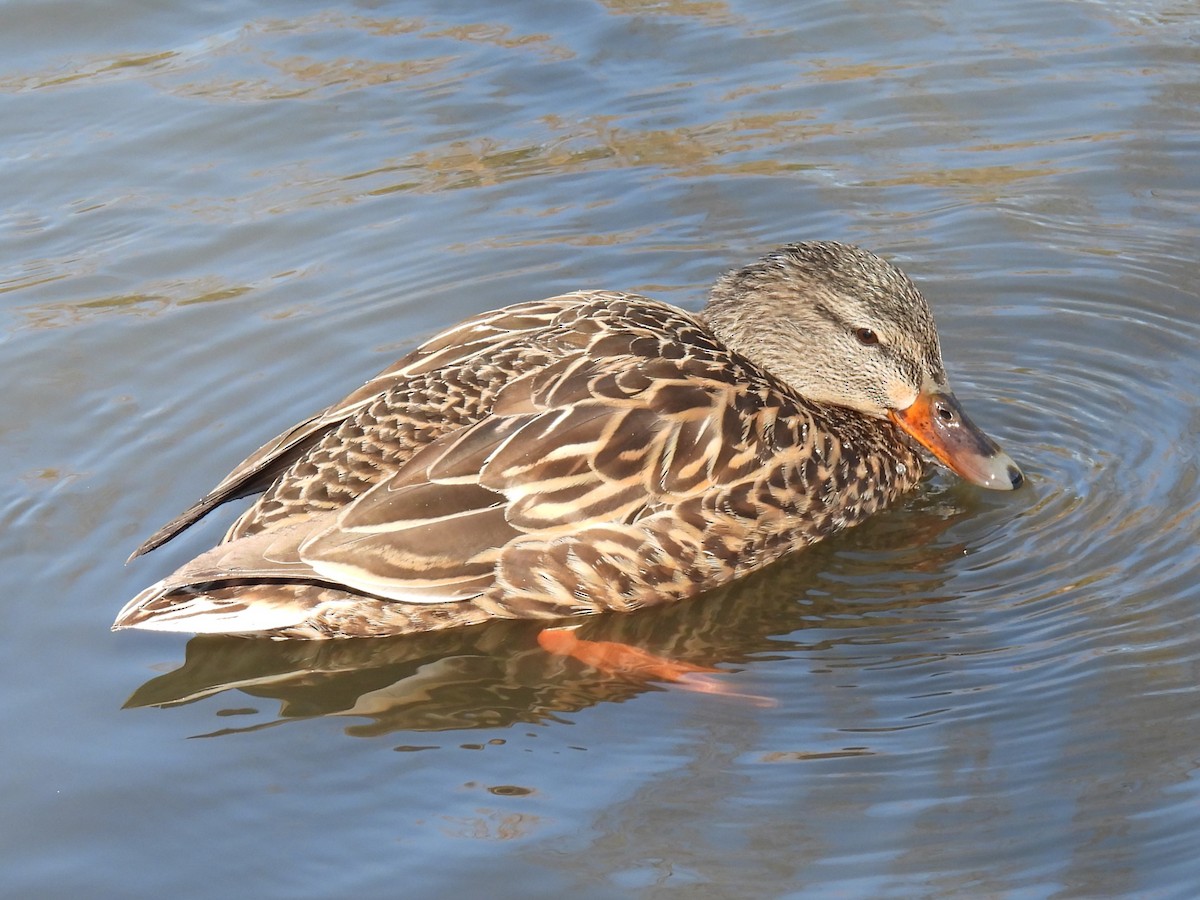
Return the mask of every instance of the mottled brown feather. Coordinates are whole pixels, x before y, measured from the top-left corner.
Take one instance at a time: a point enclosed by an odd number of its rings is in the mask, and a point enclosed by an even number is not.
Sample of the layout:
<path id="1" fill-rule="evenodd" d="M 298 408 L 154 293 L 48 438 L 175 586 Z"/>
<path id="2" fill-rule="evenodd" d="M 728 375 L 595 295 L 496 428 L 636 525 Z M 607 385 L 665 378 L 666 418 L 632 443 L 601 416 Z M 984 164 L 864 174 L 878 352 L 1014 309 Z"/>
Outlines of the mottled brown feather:
<path id="1" fill-rule="evenodd" d="M 683 599 L 752 571 L 880 509 L 918 482 L 923 458 L 887 419 L 803 396 L 750 357 L 781 296 L 768 267 L 754 278 L 767 285 L 761 322 L 749 308 L 745 353 L 730 346 L 724 297 L 715 288 L 712 321 L 634 294 L 582 292 L 482 314 L 438 334 L 338 403 L 278 436 L 251 455 L 208 495 L 138 548 L 139 554 L 169 539 L 216 506 L 267 483 L 264 495 L 234 523 L 223 542 L 132 600 L 121 613 L 116 626 L 254 632 L 280 637 L 345 637 L 422 631 L 502 617 L 549 618 L 633 609 Z M 940 368 L 935 332 L 915 344 Z M 891 288 L 894 270 L 872 257 L 884 271 L 878 280 Z M 924 331 L 927 311 L 914 316 Z"/>

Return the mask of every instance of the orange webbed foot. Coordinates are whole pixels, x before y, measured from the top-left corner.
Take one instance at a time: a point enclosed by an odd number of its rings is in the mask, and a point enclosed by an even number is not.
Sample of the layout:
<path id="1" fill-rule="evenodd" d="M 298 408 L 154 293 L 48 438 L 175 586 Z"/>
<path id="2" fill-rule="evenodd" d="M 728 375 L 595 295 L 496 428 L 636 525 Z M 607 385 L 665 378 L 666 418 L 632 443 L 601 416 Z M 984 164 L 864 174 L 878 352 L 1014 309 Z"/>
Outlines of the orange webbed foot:
<path id="1" fill-rule="evenodd" d="M 685 690 L 746 700 L 761 708 L 776 706 L 775 700 L 765 697 L 734 692 L 720 679 L 709 677 L 715 673 L 722 673 L 720 669 L 669 659 L 634 646 L 618 642 L 581 640 L 575 634 L 576 625 L 543 629 L 536 640 L 541 648 L 556 655 L 568 656 L 601 671 L 635 681 L 673 683 Z"/>

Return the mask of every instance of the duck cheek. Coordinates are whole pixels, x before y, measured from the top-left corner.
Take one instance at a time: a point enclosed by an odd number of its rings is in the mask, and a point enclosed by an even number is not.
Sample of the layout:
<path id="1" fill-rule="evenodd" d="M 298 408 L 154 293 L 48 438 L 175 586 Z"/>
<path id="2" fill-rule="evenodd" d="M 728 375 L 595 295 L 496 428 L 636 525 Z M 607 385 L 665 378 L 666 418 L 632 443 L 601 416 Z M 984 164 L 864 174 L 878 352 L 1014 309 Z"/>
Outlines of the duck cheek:
<path id="1" fill-rule="evenodd" d="M 1020 470 L 1008 455 L 967 417 L 951 392 L 923 392 L 905 409 L 888 411 L 889 419 L 927 449 L 945 466 L 969 482 L 994 490 L 1012 490 L 1021 485 L 1024 479 Z"/>

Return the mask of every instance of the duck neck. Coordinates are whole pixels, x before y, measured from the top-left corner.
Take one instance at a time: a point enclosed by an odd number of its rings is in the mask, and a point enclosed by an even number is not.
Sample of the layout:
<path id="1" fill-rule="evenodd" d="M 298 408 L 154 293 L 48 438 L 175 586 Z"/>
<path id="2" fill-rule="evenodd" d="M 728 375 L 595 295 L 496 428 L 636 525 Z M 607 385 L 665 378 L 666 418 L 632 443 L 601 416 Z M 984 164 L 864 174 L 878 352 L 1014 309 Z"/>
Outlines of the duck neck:
<path id="1" fill-rule="evenodd" d="M 925 471 L 925 461 L 899 429 L 888 421 L 874 419 L 856 411 L 837 406 L 805 402 L 809 423 L 803 449 L 790 463 L 793 475 L 806 494 L 818 497 L 820 502 L 812 505 L 810 513 L 815 534 L 821 536 L 852 526 L 873 513 L 890 505 L 918 484 Z"/>

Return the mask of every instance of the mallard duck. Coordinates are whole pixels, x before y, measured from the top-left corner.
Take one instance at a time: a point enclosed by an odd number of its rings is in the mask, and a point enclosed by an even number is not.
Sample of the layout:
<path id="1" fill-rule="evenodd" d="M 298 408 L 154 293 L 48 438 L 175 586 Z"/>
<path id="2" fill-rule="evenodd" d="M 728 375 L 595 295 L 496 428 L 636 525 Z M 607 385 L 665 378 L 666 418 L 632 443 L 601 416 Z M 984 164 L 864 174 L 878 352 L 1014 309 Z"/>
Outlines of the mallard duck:
<path id="1" fill-rule="evenodd" d="M 160 546 L 225 501 L 262 491 L 217 545 L 134 598 L 120 612 L 113 627 L 316 639 L 424 632 L 499 618 L 559 619 L 673 603 L 729 582 L 862 520 L 917 486 L 930 459 L 985 489 L 1011 490 L 1023 482 L 1014 461 L 968 419 L 950 390 L 932 314 L 917 288 L 899 269 L 864 249 L 829 241 L 790 244 L 718 279 L 699 315 L 635 294 L 593 289 L 478 314 L 430 339 L 341 401 L 292 427 L 253 453 L 210 493 L 139 546 L 134 557 Z"/>

